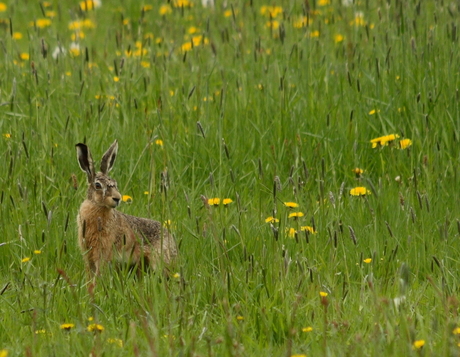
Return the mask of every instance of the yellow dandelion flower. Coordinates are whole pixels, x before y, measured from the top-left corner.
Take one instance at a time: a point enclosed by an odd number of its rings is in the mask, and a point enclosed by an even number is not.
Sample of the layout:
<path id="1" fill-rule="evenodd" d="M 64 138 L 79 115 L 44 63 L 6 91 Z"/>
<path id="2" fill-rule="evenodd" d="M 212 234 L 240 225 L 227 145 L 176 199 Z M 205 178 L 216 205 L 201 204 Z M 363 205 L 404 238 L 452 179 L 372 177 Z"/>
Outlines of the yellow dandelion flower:
<path id="1" fill-rule="evenodd" d="M 369 111 L 368 115 L 369 113 L 369 115 L 373 115 L 380 112 L 380 110 L 378 109 L 371 109 L 373 110 Z"/>
<path id="2" fill-rule="evenodd" d="M 279 28 L 280 24 L 277 20 L 271 20 L 266 22 L 265 27 L 270 28 L 274 30 L 277 30 Z"/>
<path id="3" fill-rule="evenodd" d="M 209 40 L 202 35 L 192 36 L 191 42 L 192 42 L 194 47 L 201 45 L 204 45 L 209 43 Z"/>
<path id="4" fill-rule="evenodd" d="M 412 144 L 412 140 L 410 139 L 403 139 L 399 141 L 399 148 L 401 149 L 405 149 L 411 146 Z"/>
<path id="5" fill-rule="evenodd" d="M 290 238 L 294 238 L 297 233 L 296 229 L 291 227 L 292 228 L 286 228 L 286 231 L 288 235 Z"/>
<path id="6" fill-rule="evenodd" d="M 352 169 L 352 171 L 356 176 L 357 178 L 361 177 L 361 176 L 364 172 L 364 170 L 360 168 L 356 167 L 357 168 Z"/>
<path id="7" fill-rule="evenodd" d="M 47 18 L 42 18 L 44 19 L 38 19 L 34 22 L 31 22 L 30 24 L 31 26 L 35 26 L 39 28 L 45 28 L 50 26 L 51 24 L 51 20 Z"/>
<path id="8" fill-rule="evenodd" d="M 90 322 L 94 320 L 94 319 L 92 316 L 88 317 L 87 321 L 88 320 Z"/>
<path id="9" fill-rule="evenodd" d="M 320 297 L 327 297 L 328 295 L 328 293 L 326 292 L 320 291 L 319 293 Z"/>
<path id="10" fill-rule="evenodd" d="M 0 357 L 7 357 L 8 355 L 8 350 L 4 349 L 1 349 L 0 352 Z"/>
<path id="11" fill-rule="evenodd" d="M 325 6 L 330 4 L 331 3 L 330 0 L 319 0 L 318 2 L 318 6 Z"/>
<path id="12" fill-rule="evenodd" d="M 148 191 L 144 191 L 144 195 L 148 195 L 151 193 Z"/>
<path id="13" fill-rule="evenodd" d="M 101 332 L 105 329 L 104 328 L 102 325 L 94 323 L 95 324 L 91 324 L 87 327 L 87 331 L 92 332 Z"/>
<path id="14" fill-rule="evenodd" d="M 418 350 L 424 347 L 425 343 L 425 340 L 417 340 L 413 342 L 413 348 L 414 350 Z"/>
<path id="15" fill-rule="evenodd" d="M 13 39 L 18 40 L 22 39 L 23 37 L 22 33 L 18 32 L 14 32 L 12 36 Z"/>
<path id="16" fill-rule="evenodd" d="M 371 192 L 365 187 L 356 187 L 350 190 L 350 195 L 355 196 L 363 196 L 371 194 Z"/>
<path id="17" fill-rule="evenodd" d="M 458 335 L 460 334 L 460 327 L 456 327 L 452 332 L 453 334 Z"/>
<path id="18" fill-rule="evenodd" d="M 307 357 L 307 355 L 305 354 L 295 354 L 293 355 L 289 356 L 291 357 Z"/>
<path id="19" fill-rule="evenodd" d="M 5 3 L 1 2 L 0 3 L 0 12 L 5 12 L 7 9 L 7 5 Z"/>
<path id="20" fill-rule="evenodd" d="M 142 11 L 146 12 L 149 11 L 153 10 L 153 6 L 151 5 L 145 5 L 142 7 Z"/>
<path id="21" fill-rule="evenodd" d="M 140 63 L 143 68 L 150 68 L 150 62 L 146 61 L 141 61 Z"/>
<path id="22" fill-rule="evenodd" d="M 193 26 L 192 26 L 188 28 L 187 32 L 190 34 L 194 34 L 200 31 L 199 30 L 197 27 Z"/>
<path id="23" fill-rule="evenodd" d="M 244 317 L 239 315 L 239 316 L 236 317 L 237 320 L 240 321 L 244 320 Z"/>
<path id="24" fill-rule="evenodd" d="M 310 32 L 308 35 L 309 38 L 318 38 L 320 34 L 321 33 L 317 30 Z"/>
<path id="25" fill-rule="evenodd" d="M 387 146 L 389 142 L 390 143 L 400 137 L 399 136 L 398 134 L 390 134 L 385 136 L 384 136 L 373 139 L 370 141 L 372 145 L 372 148 L 375 148 L 380 145 L 381 146 Z"/>
<path id="26" fill-rule="evenodd" d="M 82 22 L 83 21 L 76 20 L 78 21 L 73 21 L 69 23 L 69 30 L 78 30 L 82 28 L 83 27 Z"/>
<path id="27" fill-rule="evenodd" d="M 123 195 L 122 197 L 122 201 L 128 203 L 132 203 L 133 200 L 131 196 L 127 195 Z"/>
<path id="28" fill-rule="evenodd" d="M 301 229 L 301 231 L 307 231 L 312 234 L 316 234 L 317 233 L 314 229 L 313 227 L 309 226 L 302 226 Z"/>
<path id="29" fill-rule="evenodd" d="M 32 252 L 36 255 L 38 255 L 42 253 L 42 251 L 40 250 L 34 250 L 34 252 Z"/>
<path id="30" fill-rule="evenodd" d="M 85 38 L 85 33 L 82 31 L 77 31 L 71 34 L 71 40 L 73 41 L 77 41 L 81 39 Z"/>
<path id="31" fill-rule="evenodd" d="M 340 34 L 336 34 L 335 36 L 334 34 L 334 41 L 335 43 L 339 43 L 343 41 L 344 40 L 344 36 Z"/>
<path id="32" fill-rule="evenodd" d="M 233 16 L 233 13 L 231 9 L 227 9 L 229 10 L 225 10 L 224 13 L 224 17 L 228 17 Z"/>
<path id="33" fill-rule="evenodd" d="M 304 213 L 302 212 L 293 212 L 289 214 L 288 217 L 289 218 L 299 218 L 304 216 Z"/>
<path id="34" fill-rule="evenodd" d="M 311 327 L 304 327 L 303 329 L 302 327 L 302 332 L 309 332 L 313 331 L 313 328 Z"/>
<path id="35" fill-rule="evenodd" d="M 373 261 L 372 260 L 371 258 L 367 258 L 363 260 L 364 263 L 369 264 Z"/>
<path id="36" fill-rule="evenodd" d="M 101 1 L 99 0 L 84 0 L 80 2 L 80 9 L 83 11 L 88 11 L 93 10 L 100 7 L 101 5 Z"/>
<path id="37" fill-rule="evenodd" d="M 46 330 L 44 329 L 39 329 L 41 330 L 37 330 L 36 329 L 35 334 L 39 335 L 42 334 L 46 334 Z"/>
<path id="38" fill-rule="evenodd" d="M 112 338 L 108 338 L 107 341 L 108 343 L 116 345 L 120 348 L 124 347 L 123 346 L 123 341 L 120 339 Z"/>
<path id="39" fill-rule="evenodd" d="M 9 139 L 13 136 L 9 133 L 5 133 L 1 135 L 6 139 Z"/>
<path id="40" fill-rule="evenodd" d="M 174 0 L 173 2 L 173 6 L 179 8 L 193 7 L 193 3 L 191 1 L 187 0 Z"/>
<path id="41" fill-rule="evenodd" d="M 302 17 L 297 17 L 293 22 L 293 27 L 299 29 L 307 26 L 307 24 L 311 24 L 312 21 L 305 16 L 300 16 Z"/>
<path id="42" fill-rule="evenodd" d="M 79 20 L 73 21 L 69 23 L 68 28 L 71 30 L 78 30 L 83 28 L 92 29 L 90 28 L 95 28 L 95 24 L 90 19 L 86 19 L 84 20 Z"/>
<path id="43" fill-rule="evenodd" d="M 175 94 L 174 90 L 169 90 L 169 94 L 171 97 L 175 95 Z"/>
<path id="44" fill-rule="evenodd" d="M 23 263 L 29 262 L 31 259 L 30 257 L 25 257 L 20 261 Z"/>
<path id="45" fill-rule="evenodd" d="M 119 82 L 120 80 L 121 79 L 117 76 L 114 76 L 113 79 L 114 82 Z"/>
<path id="46" fill-rule="evenodd" d="M 224 206 L 225 206 L 233 202 L 234 201 L 230 198 L 224 198 L 222 202 Z"/>
<path id="47" fill-rule="evenodd" d="M 140 48 L 136 49 L 133 53 L 132 51 L 132 56 L 139 57 L 144 56 L 148 54 L 148 50 L 145 48 Z"/>
<path id="48" fill-rule="evenodd" d="M 192 43 L 190 42 L 184 42 L 186 43 L 182 44 L 181 48 L 182 52 L 187 52 L 191 50 L 192 50 L 193 46 L 192 48 Z"/>
<path id="49" fill-rule="evenodd" d="M 266 223 L 275 223 L 279 222 L 279 219 L 278 219 L 274 217 L 270 216 L 271 217 L 267 217 L 265 220 Z"/>
<path id="50" fill-rule="evenodd" d="M 164 144 L 163 140 L 159 139 L 158 138 L 155 142 L 155 144 L 162 147 Z"/>
<path id="51" fill-rule="evenodd" d="M 289 208 L 296 208 L 300 206 L 297 203 L 293 202 L 284 202 L 284 205 Z"/>
<path id="52" fill-rule="evenodd" d="M 260 11 L 262 15 L 272 18 L 274 18 L 283 13 L 283 8 L 280 6 L 262 6 Z"/>
<path id="53" fill-rule="evenodd" d="M 69 330 L 75 327 L 76 326 L 72 323 L 63 323 L 65 324 L 61 324 L 60 327 L 61 329 L 65 330 Z"/>
<path id="54" fill-rule="evenodd" d="M 214 206 L 215 206 L 219 205 L 221 200 L 219 199 L 221 198 L 211 198 L 209 199 L 208 200 L 208 204 Z"/>
<path id="55" fill-rule="evenodd" d="M 71 30 L 77 30 L 81 28 L 82 28 L 82 22 L 78 20 L 77 21 L 73 21 L 69 23 L 68 28 Z"/>
<path id="56" fill-rule="evenodd" d="M 172 9 L 170 5 L 166 4 L 164 4 L 160 6 L 159 13 L 162 16 L 173 13 L 172 12 Z"/>
<path id="57" fill-rule="evenodd" d="M 29 60 L 30 57 L 28 53 L 21 53 L 20 56 L 21 60 Z"/>

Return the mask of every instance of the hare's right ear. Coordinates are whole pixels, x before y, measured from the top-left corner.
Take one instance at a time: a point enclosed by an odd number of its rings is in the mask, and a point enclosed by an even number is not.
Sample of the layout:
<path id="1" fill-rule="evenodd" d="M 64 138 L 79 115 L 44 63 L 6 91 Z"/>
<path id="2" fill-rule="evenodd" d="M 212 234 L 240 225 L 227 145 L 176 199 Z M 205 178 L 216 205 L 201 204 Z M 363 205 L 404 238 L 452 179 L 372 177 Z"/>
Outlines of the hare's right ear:
<path id="1" fill-rule="evenodd" d="M 80 143 L 76 145 L 77 157 L 77 159 L 79 163 L 81 169 L 87 174 L 88 182 L 91 183 L 93 182 L 95 175 L 94 166 L 91 154 L 87 145 Z"/>

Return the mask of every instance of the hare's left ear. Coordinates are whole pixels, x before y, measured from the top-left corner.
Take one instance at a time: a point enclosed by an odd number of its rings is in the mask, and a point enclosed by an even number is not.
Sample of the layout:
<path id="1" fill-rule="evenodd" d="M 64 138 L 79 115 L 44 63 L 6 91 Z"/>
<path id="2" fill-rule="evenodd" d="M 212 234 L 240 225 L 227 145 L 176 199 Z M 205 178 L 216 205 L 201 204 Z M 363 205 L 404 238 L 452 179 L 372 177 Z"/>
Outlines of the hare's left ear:
<path id="1" fill-rule="evenodd" d="M 102 158 L 101 163 L 100 169 L 102 173 L 106 175 L 112 168 L 114 164 L 117 154 L 118 147 L 118 143 L 116 139 L 114 142 L 105 153 Z"/>

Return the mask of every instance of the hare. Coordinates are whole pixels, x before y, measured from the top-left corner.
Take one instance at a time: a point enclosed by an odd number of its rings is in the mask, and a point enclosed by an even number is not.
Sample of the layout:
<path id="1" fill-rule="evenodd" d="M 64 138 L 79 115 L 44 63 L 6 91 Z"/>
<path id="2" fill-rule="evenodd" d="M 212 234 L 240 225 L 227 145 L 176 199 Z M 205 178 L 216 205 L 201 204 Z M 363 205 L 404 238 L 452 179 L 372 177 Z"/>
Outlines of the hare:
<path id="1" fill-rule="evenodd" d="M 100 172 L 95 171 L 92 157 L 89 148 L 83 143 L 76 144 L 77 158 L 81 169 L 86 172 L 89 185 L 86 198 L 81 205 L 77 216 L 78 230 L 78 242 L 84 258 L 89 275 L 98 276 L 104 263 L 114 260 L 131 265 L 137 265 L 138 269 L 144 264 L 154 268 L 157 262 L 162 261 L 168 264 L 177 254 L 177 249 L 173 236 L 157 221 L 128 215 L 118 211 L 116 209 L 122 197 L 117 187 L 117 182 L 107 175 L 113 166 L 116 158 L 118 147 L 116 139 L 101 159 Z"/>

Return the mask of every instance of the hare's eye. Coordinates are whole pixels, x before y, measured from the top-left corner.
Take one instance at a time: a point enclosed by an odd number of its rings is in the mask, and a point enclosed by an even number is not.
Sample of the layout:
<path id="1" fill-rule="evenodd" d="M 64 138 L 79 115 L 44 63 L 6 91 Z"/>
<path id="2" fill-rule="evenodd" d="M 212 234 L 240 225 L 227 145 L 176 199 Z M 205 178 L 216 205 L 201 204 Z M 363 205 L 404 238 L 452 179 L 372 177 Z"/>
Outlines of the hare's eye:
<path id="1" fill-rule="evenodd" d="M 102 186 L 99 182 L 95 182 L 95 188 L 97 189 L 101 189 L 102 187 Z"/>

